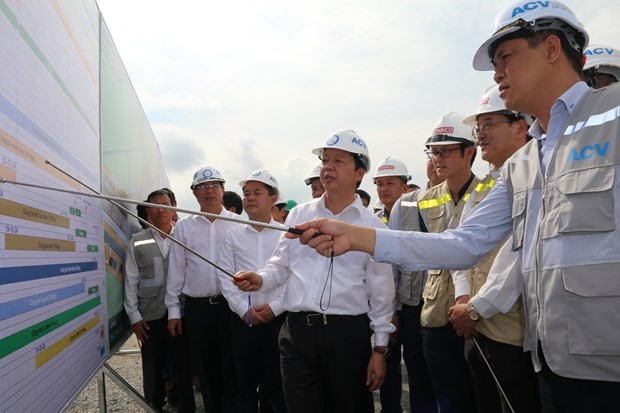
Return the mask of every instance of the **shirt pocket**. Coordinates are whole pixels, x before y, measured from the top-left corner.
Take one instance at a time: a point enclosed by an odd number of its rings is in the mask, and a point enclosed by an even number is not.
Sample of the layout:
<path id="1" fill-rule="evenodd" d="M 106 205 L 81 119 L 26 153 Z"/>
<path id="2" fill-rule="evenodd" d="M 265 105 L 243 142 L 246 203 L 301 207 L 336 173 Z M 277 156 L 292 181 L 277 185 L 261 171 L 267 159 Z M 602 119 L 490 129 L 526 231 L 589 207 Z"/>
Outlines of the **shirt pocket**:
<path id="1" fill-rule="evenodd" d="M 512 250 L 516 251 L 522 247 L 523 243 L 525 228 L 526 209 L 527 195 L 527 190 L 513 194 L 512 210 L 511 214 L 513 222 Z"/>
<path id="2" fill-rule="evenodd" d="M 615 166 L 607 166 L 572 172 L 558 179 L 556 187 L 559 199 L 556 199 L 558 233 L 588 232 L 606 232 L 615 230 L 614 190 Z"/>
<path id="3" fill-rule="evenodd" d="M 594 355 L 620 355 L 620 314 L 617 310 L 620 306 L 620 276 L 617 263 L 609 263 L 584 266 L 562 268 L 562 274 L 566 298 L 566 318 L 568 325 L 568 338 L 569 352 L 573 354 Z"/>

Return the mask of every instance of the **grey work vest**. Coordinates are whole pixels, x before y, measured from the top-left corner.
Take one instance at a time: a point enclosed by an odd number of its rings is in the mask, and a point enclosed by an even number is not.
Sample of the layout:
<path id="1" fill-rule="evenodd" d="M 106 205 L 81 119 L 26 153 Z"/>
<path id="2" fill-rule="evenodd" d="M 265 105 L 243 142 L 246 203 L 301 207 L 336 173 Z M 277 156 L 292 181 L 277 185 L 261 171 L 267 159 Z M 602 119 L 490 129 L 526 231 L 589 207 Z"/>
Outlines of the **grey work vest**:
<path id="1" fill-rule="evenodd" d="M 166 290 L 166 283 L 168 267 L 168 257 L 163 257 L 159 248 L 150 230 L 143 230 L 132 237 L 134 249 L 134 255 L 139 272 L 138 294 L 138 309 L 144 320 L 149 321 L 161 318 L 166 315 L 166 307 L 164 302 Z"/>
<path id="2" fill-rule="evenodd" d="M 440 233 L 447 229 L 452 229 L 458 226 L 463 208 L 471 193 L 479 182 L 478 178 L 474 177 L 464 195 L 455 206 L 446 182 L 433 187 L 420 196 L 418 200 L 418 209 L 429 233 Z M 421 313 L 421 324 L 425 327 L 443 327 L 449 322 L 448 311 L 455 303 L 455 290 L 450 270 L 428 270 L 428 278 L 423 293 L 424 303 Z"/>
<path id="3" fill-rule="evenodd" d="M 545 358 L 552 371 L 561 376 L 595 380 L 620 381 L 620 222 L 620 84 L 601 89 L 588 91 L 573 111 L 559 138 L 547 168 L 547 176 L 543 177 L 540 165 L 538 143 L 534 139 L 509 159 L 504 169 L 507 192 L 511 199 L 513 222 L 513 249 L 520 249 L 525 287 L 524 299 L 526 315 L 525 349 L 533 352 L 535 368 L 540 369 L 536 343 L 540 341 Z"/>
<path id="4" fill-rule="evenodd" d="M 396 290 L 397 309 L 401 303 L 411 306 L 416 306 L 420 304 L 424 272 L 412 272 L 398 265 L 400 277 Z M 399 230 L 408 231 L 420 231 L 419 218 L 419 214 L 417 206 L 417 198 L 420 190 L 401 195 L 400 202 L 400 211 L 399 209 L 400 225 Z"/>

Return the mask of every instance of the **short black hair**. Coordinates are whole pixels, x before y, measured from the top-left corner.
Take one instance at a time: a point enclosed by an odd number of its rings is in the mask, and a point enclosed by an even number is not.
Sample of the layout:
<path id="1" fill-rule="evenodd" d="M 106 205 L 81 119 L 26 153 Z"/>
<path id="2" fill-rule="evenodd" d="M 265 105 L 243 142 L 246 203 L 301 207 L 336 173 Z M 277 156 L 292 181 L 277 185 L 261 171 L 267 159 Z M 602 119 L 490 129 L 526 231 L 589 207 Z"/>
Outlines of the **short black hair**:
<path id="1" fill-rule="evenodd" d="M 143 220 L 148 222 L 147 206 L 140 204 L 139 203 L 136 207 L 137 211 L 137 216 Z M 143 229 L 150 227 L 142 221 L 138 221 Z M 143 201 L 146 202 L 150 202 L 147 200 Z"/>
<path id="2" fill-rule="evenodd" d="M 371 198 L 371 197 L 367 192 L 362 189 L 358 189 L 354 192 L 360 196 L 360 198 L 365 199 L 369 202 L 367 203 L 370 204 Z"/>
<path id="3" fill-rule="evenodd" d="M 235 208 L 235 213 L 241 215 L 243 212 L 243 206 L 241 197 L 233 191 L 225 191 L 223 197 L 223 204 L 226 210 L 230 210 L 231 208 Z"/>

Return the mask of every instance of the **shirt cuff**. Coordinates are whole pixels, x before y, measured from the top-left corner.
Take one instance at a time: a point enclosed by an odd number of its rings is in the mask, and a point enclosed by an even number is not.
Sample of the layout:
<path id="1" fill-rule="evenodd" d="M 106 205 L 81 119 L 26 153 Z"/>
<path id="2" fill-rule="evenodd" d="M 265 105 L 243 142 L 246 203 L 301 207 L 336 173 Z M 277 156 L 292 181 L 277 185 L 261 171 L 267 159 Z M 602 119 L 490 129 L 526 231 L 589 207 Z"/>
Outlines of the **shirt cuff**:
<path id="1" fill-rule="evenodd" d="M 375 345 L 378 346 L 388 346 L 389 340 L 389 333 L 381 332 L 377 333 L 375 333 Z"/>
<path id="2" fill-rule="evenodd" d="M 475 295 L 470 301 L 475 308 L 479 315 L 484 319 L 488 319 L 497 314 L 499 310 L 489 303 L 483 299 Z"/>
<path id="3" fill-rule="evenodd" d="M 181 319 L 181 315 L 179 307 L 175 307 L 171 308 L 168 308 L 168 318 L 169 320 L 174 319 Z"/>
<path id="4" fill-rule="evenodd" d="M 140 315 L 142 314 L 138 311 L 136 311 L 128 315 L 128 317 L 131 325 L 132 325 L 142 320 L 144 318 Z"/>
<path id="5" fill-rule="evenodd" d="M 398 254 L 399 250 L 399 244 L 397 240 L 395 242 L 395 231 L 388 229 L 375 228 L 375 240 L 373 260 L 374 259 L 378 261 L 392 260 L 394 256 Z"/>
<path id="6" fill-rule="evenodd" d="M 276 317 L 277 317 L 283 313 L 284 311 L 283 303 L 280 301 L 275 301 L 270 303 L 269 304 L 269 305 L 271 309 L 275 316 Z"/>

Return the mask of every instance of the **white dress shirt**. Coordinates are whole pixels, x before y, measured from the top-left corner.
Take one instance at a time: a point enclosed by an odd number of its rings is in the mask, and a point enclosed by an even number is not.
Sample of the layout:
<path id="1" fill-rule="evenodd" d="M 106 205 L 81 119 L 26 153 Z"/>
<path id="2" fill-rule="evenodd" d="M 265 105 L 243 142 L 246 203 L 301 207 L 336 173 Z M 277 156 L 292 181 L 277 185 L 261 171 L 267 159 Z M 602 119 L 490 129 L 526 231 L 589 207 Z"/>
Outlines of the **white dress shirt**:
<path id="1" fill-rule="evenodd" d="M 273 255 L 264 268 L 258 272 L 264 278 L 261 291 L 269 292 L 286 283 L 286 289 L 284 301 L 285 309 L 292 312 L 307 311 L 337 315 L 353 315 L 368 314 L 375 337 L 375 345 L 387 345 L 389 336 L 395 327 L 391 324 L 392 310 L 392 303 L 395 293 L 393 280 L 390 266 L 373 262 L 368 254 L 360 252 L 351 252 L 334 258 L 332 281 L 327 280 L 330 259 L 319 255 L 316 251 L 293 240 L 282 237 Z M 290 212 L 286 222 L 288 226 L 322 217 L 336 219 L 353 224 L 381 228 L 386 228 L 383 223 L 362 205 L 359 197 L 336 216 L 325 207 L 325 195 L 319 198 L 304 204 L 299 205 Z"/>
<path id="2" fill-rule="evenodd" d="M 168 319 L 177 319 L 181 318 L 179 295 L 182 293 L 190 297 L 208 297 L 222 294 L 216 268 L 179 245 L 175 244 L 171 247 L 170 255 L 167 288 L 165 303 L 168 310 Z M 234 222 L 221 220 L 210 221 L 205 217 L 197 215 L 190 215 L 178 221 L 175 230 L 175 238 L 213 263 L 218 263 L 224 234 L 240 224 Z M 234 217 L 240 217 L 228 211 L 222 207 L 219 215 Z"/>
<path id="3" fill-rule="evenodd" d="M 124 304 L 127 315 L 132 325 L 143 319 L 138 307 L 138 298 L 139 270 L 135 258 L 134 245 L 133 240 L 129 244 L 125 261 L 125 274 L 124 287 L 125 293 Z M 159 249 L 164 259 L 168 256 L 171 246 L 173 242 L 168 237 L 163 238 L 159 232 L 151 228 L 148 228 Z M 170 234 L 171 236 L 174 231 L 174 225 Z"/>
<path id="4" fill-rule="evenodd" d="M 250 225 L 243 224 L 236 227 L 226 233 L 224 238 L 219 265 L 225 270 L 233 274 L 239 271 L 257 271 L 263 267 L 272 254 L 283 234 L 281 231 L 266 228 L 259 232 Z M 248 294 L 250 294 L 252 306 L 269 305 L 276 317 L 284 312 L 283 303 L 285 286 L 282 286 L 267 294 L 255 292 L 249 293 L 240 291 L 232 282 L 227 274 L 218 271 L 222 291 L 232 311 L 242 318 L 248 310 Z M 275 225 L 278 223 L 271 218 L 270 224 Z"/>

